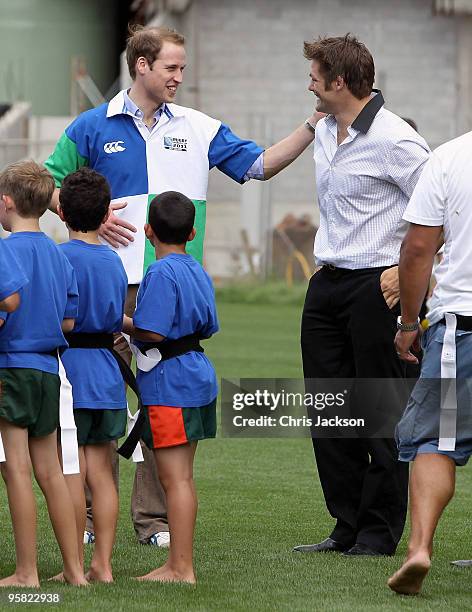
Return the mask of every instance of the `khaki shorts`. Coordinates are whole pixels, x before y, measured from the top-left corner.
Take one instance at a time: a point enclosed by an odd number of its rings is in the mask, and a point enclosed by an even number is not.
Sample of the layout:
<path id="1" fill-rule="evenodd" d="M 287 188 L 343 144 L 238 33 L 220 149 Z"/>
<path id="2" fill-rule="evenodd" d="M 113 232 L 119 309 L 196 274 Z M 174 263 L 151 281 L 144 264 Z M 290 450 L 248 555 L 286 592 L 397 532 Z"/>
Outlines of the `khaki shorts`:
<path id="1" fill-rule="evenodd" d="M 29 437 L 39 437 L 48 435 L 55 431 L 59 424 L 59 407 L 60 379 L 58 375 L 34 369 L 20 368 L 0 368 L 0 417 L 18 427 L 28 429 Z"/>

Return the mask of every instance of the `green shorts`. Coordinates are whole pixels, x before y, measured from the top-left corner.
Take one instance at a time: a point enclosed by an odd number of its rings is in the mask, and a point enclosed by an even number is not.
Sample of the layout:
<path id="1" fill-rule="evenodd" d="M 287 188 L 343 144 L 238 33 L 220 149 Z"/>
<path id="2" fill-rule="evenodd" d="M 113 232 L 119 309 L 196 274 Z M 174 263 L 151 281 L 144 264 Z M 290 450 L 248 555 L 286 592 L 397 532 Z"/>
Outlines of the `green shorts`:
<path id="1" fill-rule="evenodd" d="M 74 409 L 74 417 L 77 430 L 78 446 L 108 442 L 118 439 L 125 435 L 127 420 L 127 409 Z"/>
<path id="2" fill-rule="evenodd" d="M 141 438 L 149 449 L 170 447 L 185 444 L 189 442 L 216 437 L 216 399 L 209 404 L 199 407 L 189 407 L 185 408 L 156 405 L 144 407 L 146 420 Z"/>
<path id="3" fill-rule="evenodd" d="M 20 368 L 0 368 L 0 417 L 20 428 L 28 429 L 28 435 L 32 437 L 39 437 L 48 435 L 55 431 L 59 424 L 59 409 L 60 379 L 58 375 L 49 373 L 34 369 Z"/>

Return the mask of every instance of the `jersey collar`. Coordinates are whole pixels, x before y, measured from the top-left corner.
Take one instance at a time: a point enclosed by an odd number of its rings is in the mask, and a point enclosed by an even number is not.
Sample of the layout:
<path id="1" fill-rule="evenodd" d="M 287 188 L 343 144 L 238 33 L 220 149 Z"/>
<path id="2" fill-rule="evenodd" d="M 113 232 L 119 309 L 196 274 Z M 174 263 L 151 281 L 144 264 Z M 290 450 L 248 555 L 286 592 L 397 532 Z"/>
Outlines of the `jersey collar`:
<path id="1" fill-rule="evenodd" d="M 127 114 L 126 110 L 125 99 L 124 93 L 125 95 L 126 90 L 122 90 L 108 103 L 107 112 L 107 117 L 111 117 L 122 114 Z M 164 104 L 163 112 L 170 118 L 175 117 L 181 117 L 185 116 L 185 108 L 172 103 L 170 104 Z"/>

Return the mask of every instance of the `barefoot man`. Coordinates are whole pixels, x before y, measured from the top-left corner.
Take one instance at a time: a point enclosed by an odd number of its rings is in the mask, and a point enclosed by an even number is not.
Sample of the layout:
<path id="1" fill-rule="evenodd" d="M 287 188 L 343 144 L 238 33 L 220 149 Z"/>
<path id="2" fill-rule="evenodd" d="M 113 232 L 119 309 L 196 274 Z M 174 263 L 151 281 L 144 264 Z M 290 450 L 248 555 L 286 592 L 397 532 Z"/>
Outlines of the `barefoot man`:
<path id="1" fill-rule="evenodd" d="M 410 482 L 411 531 L 406 562 L 388 581 L 389 588 L 401 594 L 418 594 L 431 565 L 433 537 L 441 514 L 454 494 L 456 465 L 465 465 L 472 453 L 472 431 L 459 420 L 456 427 L 455 408 L 465 406 L 466 413 L 472 409 L 465 379 L 472 377 L 472 245 L 470 238 L 472 229 L 472 183 L 470 179 L 472 171 L 472 131 L 439 147 L 427 162 L 404 215 L 411 225 L 402 246 L 399 268 L 400 280 L 401 318 L 395 344 L 399 358 L 414 363 L 418 360 L 409 350 L 419 339 L 418 313 L 428 285 L 437 244 L 443 228 L 445 245 L 444 257 L 435 273 L 437 283 L 429 304 L 429 327 L 421 339 L 424 352 L 420 377 L 397 429 L 400 461 L 413 461 Z"/>

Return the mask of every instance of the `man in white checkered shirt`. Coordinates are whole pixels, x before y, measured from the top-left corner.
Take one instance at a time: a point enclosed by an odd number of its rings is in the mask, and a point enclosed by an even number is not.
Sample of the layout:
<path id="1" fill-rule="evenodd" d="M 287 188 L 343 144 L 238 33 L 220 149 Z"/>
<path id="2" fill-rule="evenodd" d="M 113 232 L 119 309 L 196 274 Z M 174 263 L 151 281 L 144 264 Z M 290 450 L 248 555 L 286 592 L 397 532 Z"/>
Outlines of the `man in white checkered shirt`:
<path id="1" fill-rule="evenodd" d="M 310 280 L 303 313 L 301 336 L 304 378 L 398 378 L 405 375 L 404 365 L 399 359 L 393 346 L 398 312 L 398 296 L 395 284 L 401 242 L 406 230 L 402 216 L 429 154 L 427 143 L 403 120 L 383 107 L 384 101 L 381 92 L 372 89 L 375 71 L 372 57 L 367 48 L 354 37 L 348 36 L 321 39 L 305 44 L 305 57 L 311 61 L 310 89 L 318 99 L 317 110 L 328 115 L 317 123 L 314 150 L 320 221 L 314 248 L 316 262 L 321 268 Z M 336 524 L 330 536 L 320 543 L 295 547 L 300 552 L 339 551 L 346 555 L 393 555 L 403 532 L 407 506 L 408 467 L 400 462 L 394 440 L 382 438 L 317 438 L 313 439 L 316 461 L 327 507 Z"/>

